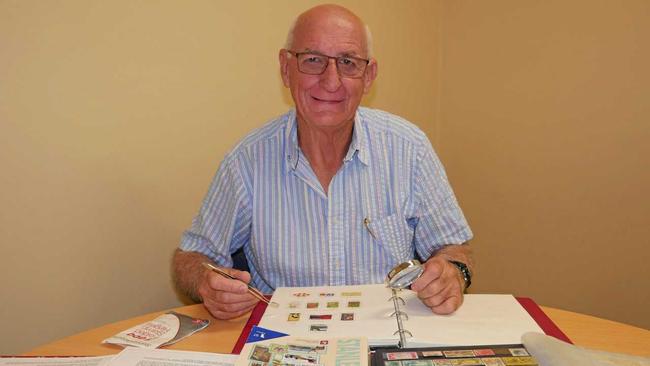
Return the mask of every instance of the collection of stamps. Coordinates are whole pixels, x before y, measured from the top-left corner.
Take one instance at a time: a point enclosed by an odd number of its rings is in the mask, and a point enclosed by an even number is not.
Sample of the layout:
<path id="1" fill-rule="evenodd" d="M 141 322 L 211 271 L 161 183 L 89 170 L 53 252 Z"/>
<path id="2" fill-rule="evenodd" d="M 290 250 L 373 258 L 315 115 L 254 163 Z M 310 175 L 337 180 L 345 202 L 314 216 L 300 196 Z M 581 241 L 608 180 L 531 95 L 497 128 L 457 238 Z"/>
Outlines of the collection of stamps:
<path id="1" fill-rule="evenodd" d="M 271 344 L 267 346 L 257 345 L 254 347 L 248 356 L 248 366 L 254 366 L 281 365 L 312 366 L 320 365 L 322 356 L 327 352 L 328 340 L 319 340 L 316 345 L 310 346 L 291 344 Z"/>
<path id="2" fill-rule="evenodd" d="M 484 346 L 486 348 L 450 349 L 422 350 L 387 352 L 383 353 L 383 366 L 538 366 L 537 362 L 530 355 L 525 348 L 518 347 L 514 348 L 499 346 L 488 348 Z"/>
<path id="3" fill-rule="evenodd" d="M 344 291 L 338 295 L 332 292 L 311 293 L 305 292 L 296 292 L 291 295 L 297 299 L 288 303 L 287 307 L 290 311 L 287 317 L 287 322 L 298 322 L 304 320 L 318 323 L 309 323 L 309 332 L 327 332 L 329 328 L 328 323 L 333 321 L 350 322 L 355 320 L 355 315 L 354 310 L 361 308 L 362 304 L 359 299 L 362 295 L 361 291 Z"/>

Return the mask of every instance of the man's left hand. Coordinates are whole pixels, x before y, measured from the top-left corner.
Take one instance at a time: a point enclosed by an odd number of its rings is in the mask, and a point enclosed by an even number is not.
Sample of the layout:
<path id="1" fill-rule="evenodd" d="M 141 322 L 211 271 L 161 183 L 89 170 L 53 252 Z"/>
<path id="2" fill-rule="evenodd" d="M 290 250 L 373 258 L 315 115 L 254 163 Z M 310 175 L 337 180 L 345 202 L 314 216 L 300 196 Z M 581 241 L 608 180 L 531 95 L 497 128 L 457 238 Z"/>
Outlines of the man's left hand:
<path id="1" fill-rule="evenodd" d="M 420 277 L 411 285 L 411 289 L 416 292 L 421 301 L 432 310 L 435 314 L 450 314 L 457 310 L 463 302 L 463 294 L 465 282 L 457 267 L 451 263 L 443 255 L 435 255 L 424 263 L 424 271 Z"/>

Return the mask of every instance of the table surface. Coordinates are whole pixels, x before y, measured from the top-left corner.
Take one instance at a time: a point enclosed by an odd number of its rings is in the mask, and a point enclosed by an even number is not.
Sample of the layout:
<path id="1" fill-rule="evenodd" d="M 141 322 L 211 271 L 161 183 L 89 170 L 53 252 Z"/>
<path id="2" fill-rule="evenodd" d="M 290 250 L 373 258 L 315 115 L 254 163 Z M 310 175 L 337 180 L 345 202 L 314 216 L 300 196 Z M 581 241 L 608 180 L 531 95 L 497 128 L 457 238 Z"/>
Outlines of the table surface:
<path id="1" fill-rule="evenodd" d="M 629 325 L 568 311 L 546 307 L 541 308 L 565 334 L 577 345 L 588 348 L 614 352 L 645 356 L 650 356 L 650 331 Z M 138 324 L 149 321 L 167 311 L 160 311 L 105 325 L 58 340 L 35 348 L 24 354 L 29 356 L 94 355 L 105 355 L 118 353 L 123 348 L 113 345 L 101 344 L 102 340 Z M 176 308 L 172 310 L 191 316 L 211 320 L 211 324 L 205 329 L 177 343 L 165 348 L 172 349 L 224 353 L 230 353 L 248 318 L 248 314 L 236 319 L 225 321 L 217 320 L 210 316 L 202 304 L 196 304 Z"/>

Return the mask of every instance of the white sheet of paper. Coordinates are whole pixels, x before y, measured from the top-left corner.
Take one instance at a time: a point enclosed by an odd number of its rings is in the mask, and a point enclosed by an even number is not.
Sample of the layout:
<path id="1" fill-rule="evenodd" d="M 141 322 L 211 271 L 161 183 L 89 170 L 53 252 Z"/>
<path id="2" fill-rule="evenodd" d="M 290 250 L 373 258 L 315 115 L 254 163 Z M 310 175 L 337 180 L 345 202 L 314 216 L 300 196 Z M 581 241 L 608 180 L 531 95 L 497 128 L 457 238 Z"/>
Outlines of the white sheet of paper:
<path id="1" fill-rule="evenodd" d="M 0 358 L 0 366 L 107 366 L 111 360 L 116 356 L 111 355 L 109 356 L 77 357 L 18 357 Z"/>
<path id="2" fill-rule="evenodd" d="M 238 356 L 238 355 L 201 352 L 160 349 L 135 348 L 129 347 L 123 350 L 112 360 L 108 366 L 200 366 L 233 366 Z"/>
<path id="3" fill-rule="evenodd" d="M 569 344 L 549 336 L 537 333 L 527 333 L 522 336 L 522 342 L 530 353 L 538 362 L 540 366 L 562 366 L 566 365 L 577 366 L 650 366 L 650 358 L 646 357 L 622 354 L 589 349 Z"/>

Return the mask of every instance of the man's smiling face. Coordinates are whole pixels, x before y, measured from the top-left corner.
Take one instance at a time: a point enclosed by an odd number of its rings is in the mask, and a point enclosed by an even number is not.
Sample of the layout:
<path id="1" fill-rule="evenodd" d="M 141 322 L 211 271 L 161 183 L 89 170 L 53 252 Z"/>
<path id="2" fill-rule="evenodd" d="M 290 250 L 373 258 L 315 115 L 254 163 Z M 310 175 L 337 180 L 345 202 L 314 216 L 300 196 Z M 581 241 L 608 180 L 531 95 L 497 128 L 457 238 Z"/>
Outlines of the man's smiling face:
<path id="1" fill-rule="evenodd" d="M 335 129 L 353 123 L 355 113 L 361 101 L 363 94 L 369 90 L 376 73 L 376 63 L 372 61 L 361 78 L 343 78 L 338 75 L 334 59 L 330 59 L 327 69 L 320 75 L 311 75 L 300 72 L 297 65 L 297 58 L 285 51 L 280 51 L 280 59 L 282 76 L 285 86 L 289 87 L 295 104 L 299 121 L 316 128 Z M 312 51 L 316 53 L 332 56 L 350 56 L 362 58 L 368 58 L 365 31 L 359 19 L 345 13 L 322 10 L 305 14 L 296 23 L 292 45 L 292 51 L 301 52 Z"/>

